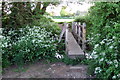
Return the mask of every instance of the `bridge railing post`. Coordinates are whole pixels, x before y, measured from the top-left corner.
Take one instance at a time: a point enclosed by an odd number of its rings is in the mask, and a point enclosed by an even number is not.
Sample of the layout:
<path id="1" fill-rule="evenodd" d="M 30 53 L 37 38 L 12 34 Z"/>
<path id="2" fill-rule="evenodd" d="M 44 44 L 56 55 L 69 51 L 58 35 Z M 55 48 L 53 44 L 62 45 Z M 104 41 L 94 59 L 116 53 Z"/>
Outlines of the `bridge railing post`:
<path id="1" fill-rule="evenodd" d="M 72 33 L 74 31 L 75 23 L 76 22 L 72 22 Z"/>
<path id="2" fill-rule="evenodd" d="M 78 23 L 76 21 L 75 24 L 75 33 L 77 34 L 78 27 L 77 29 L 78 26 Z"/>
<path id="3" fill-rule="evenodd" d="M 82 48 L 84 52 L 86 48 L 86 23 L 83 23 L 82 26 Z"/>
<path id="4" fill-rule="evenodd" d="M 78 36 L 81 37 L 81 23 L 79 21 L 78 26 Z M 80 45 L 80 38 L 78 38 L 78 42 Z"/>
<path id="5" fill-rule="evenodd" d="M 65 28 L 66 26 L 65 35 L 65 40 L 66 48 L 66 52 L 69 50 L 67 50 L 68 38 L 68 30 L 69 32 L 68 28 L 68 24 L 66 23 L 64 23 Z"/>

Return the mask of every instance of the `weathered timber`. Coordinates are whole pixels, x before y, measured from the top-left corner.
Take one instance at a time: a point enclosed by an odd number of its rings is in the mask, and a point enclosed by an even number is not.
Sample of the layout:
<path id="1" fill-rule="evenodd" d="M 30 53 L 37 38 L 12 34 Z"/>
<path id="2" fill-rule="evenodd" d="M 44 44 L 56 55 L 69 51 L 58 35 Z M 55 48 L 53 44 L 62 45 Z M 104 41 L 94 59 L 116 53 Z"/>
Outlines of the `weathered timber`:
<path id="1" fill-rule="evenodd" d="M 84 23 L 83 22 L 82 26 L 80 22 L 73 22 L 72 25 L 72 32 L 78 43 L 78 44 L 82 44 L 82 46 L 81 46 L 83 51 L 85 51 L 86 47 L 85 43 L 86 45 L 86 24 Z"/>
<path id="2" fill-rule="evenodd" d="M 84 57 L 84 53 L 82 49 L 81 49 L 79 45 L 76 41 L 73 35 L 68 28 L 68 24 L 65 24 L 66 27 L 65 38 L 66 50 L 67 54 L 70 58 L 74 58 L 79 57 L 83 59 Z M 76 32 L 76 34 L 77 34 L 77 33 Z"/>
<path id="3" fill-rule="evenodd" d="M 79 44 L 78 44 L 70 31 L 68 31 L 67 36 L 66 46 L 67 50 L 66 50 L 68 54 L 69 57 L 72 58 L 81 57 L 79 58 L 84 58 L 84 53 L 82 49 L 80 48 Z"/>
<path id="4" fill-rule="evenodd" d="M 61 35 L 60 33 L 59 42 L 60 42 L 65 32 L 67 27 L 67 23 L 64 23 L 64 26 L 62 28 Z"/>

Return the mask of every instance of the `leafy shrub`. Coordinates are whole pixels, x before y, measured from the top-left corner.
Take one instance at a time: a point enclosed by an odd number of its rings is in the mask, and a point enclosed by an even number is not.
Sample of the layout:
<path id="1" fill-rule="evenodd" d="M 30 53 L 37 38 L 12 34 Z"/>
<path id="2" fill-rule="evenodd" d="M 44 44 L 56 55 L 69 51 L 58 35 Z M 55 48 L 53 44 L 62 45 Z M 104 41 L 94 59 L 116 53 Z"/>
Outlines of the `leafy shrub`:
<path id="1" fill-rule="evenodd" d="M 86 57 L 89 59 L 90 67 L 91 71 L 100 78 L 111 79 L 116 79 L 120 78 L 120 48 L 119 50 L 120 44 L 120 12 L 120 3 L 118 2 L 105 3 L 101 2 L 102 3 L 97 3 L 90 9 L 90 13 L 89 17 L 91 21 L 92 25 L 88 28 L 90 28 L 90 32 L 88 36 L 89 42 L 90 40 L 89 44 L 90 44 L 92 48 L 91 53 Z"/>
<path id="2" fill-rule="evenodd" d="M 58 34 L 56 35 L 60 34 L 60 30 L 61 31 L 59 26 L 57 25 L 59 24 L 54 23 L 52 20 L 41 15 L 38 15 L 38 20 L 35 20 L 32 25 L 33 26 L 40 26 L 41 28 L 45 28 L 48 32 L 51 31 L 53 35 L 54 34 Z M 35 17 L 36 17 L 36 16 L 35 15 Z"/>
<path id="3" fill-rule="evenodd" d="M 2 19 L 3 27 L 4 29 L 2 31 L 2 39 L 0 35 L 0 46 L 1 50 L 0 51 L 2 54 L 3 55 L 2 58 L 3 67 L 6 67 L 12 64 L 17 64 L 21 65 L 24 63 L 30 62 L 33 61 L 40 59 L 46 58 L 49 59 L 53 57 L 56 52 L 59 52 L 59 50 L 57 50 L 58 46 L 57 45 L 58 36 L 60 33 L 60 29 L 57 24 L 53 22 L 50 18 L 45 17 L 45 14 L 44 16 L 40 13 L 40 9 L 39 6 L 32 10 L 30 9 L 32 8 L 31 3 L 12 3 L 8 4 L 4 3 L 1 5 L 4 5 L 2 11 L 3 18 Z M 8 14 L 7 15 L 5 11 L 7 10 L 6 5 L 12 5 L 10 4 L 14 5 L 8 9 L 12 12 Z M 25 26 L 28 25 L 27 27 Z M 1 32 L 0 34 L 1 36 Z"/>
<path id="4" fill-rule="evenodd" d="M 54 36 L 50 36 L 52 35 L 52 31 L 47 32 L 45 28 L 42 28 L 38 26 L 35 26 L 31 28 L 27 27 L 28 28 L 22 28 L 18 30 L 20 31 L 24 34 L 26 35 L 20 37 L 19 36 L 17 41 L 12 43 L 11 38 L 10 40 L 10 36 L 5 37 L 1 39 L 2 44 L 1 49 L 2 47 L 2 53 L 3 67 L 5 67 L 12 64 L 18 64 L 20 65 L 24 63 L 34 61 L 40 59 L 47 58 L 55 56 L 54 55 L 57 51 L 57 46 L 56 42 L 57 42 L 56 38 Z M 9 34 L 16 34 L 15 31 L 9 31 Z"/>
<path id="5" fill-rule="evenodd" d="M 79 22 L 83 23 L 84 22 L 89 23 L 90 21 L 89 22 L 89 18 L 86 14 L 86 16 L 79 16 L 75 18 L 75 22 Z"/>

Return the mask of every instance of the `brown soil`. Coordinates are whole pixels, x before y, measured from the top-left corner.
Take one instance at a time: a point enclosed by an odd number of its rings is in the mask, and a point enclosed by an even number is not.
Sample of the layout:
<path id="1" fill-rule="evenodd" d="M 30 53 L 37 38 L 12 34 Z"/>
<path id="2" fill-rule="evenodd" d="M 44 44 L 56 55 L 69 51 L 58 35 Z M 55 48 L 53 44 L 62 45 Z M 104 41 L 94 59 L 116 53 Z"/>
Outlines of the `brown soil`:
<path id="1" fill-rule="evenodd" d="M 85 65 L 78 65 L 74 66 L 68 65 L 65 64 L 60 62 L 52 63 L 45 63 L 43 60 L 42 62 L 38 62 L 36 63 L 23 66 L 25 70 L 19 71 L 15 71 L 19 68 L 18 67 L 12 66 L 8 68 L 4 69 L 3 78 L 88 78 L 89 76 L 87 74 L 87 66 Z"/>

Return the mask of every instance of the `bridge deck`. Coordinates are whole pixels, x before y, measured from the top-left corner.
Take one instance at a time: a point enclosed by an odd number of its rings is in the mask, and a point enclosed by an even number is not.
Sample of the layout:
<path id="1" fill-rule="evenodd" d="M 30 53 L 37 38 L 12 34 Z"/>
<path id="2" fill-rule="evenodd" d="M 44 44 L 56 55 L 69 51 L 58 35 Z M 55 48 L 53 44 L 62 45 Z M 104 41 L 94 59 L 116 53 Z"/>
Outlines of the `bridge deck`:
<path id="1" fill-rule="evenodd" d="M 84 53 L 82 49 L 80 48 L 79 44 L 78 44 L 70 31 L 68 31 L 67 36 L 66 46 L 67 50 L 66 48 L 68 55 L 69 56 L 72 58 L 78 57 L 82 57 L 83 58 L 84 57 Z"/>

